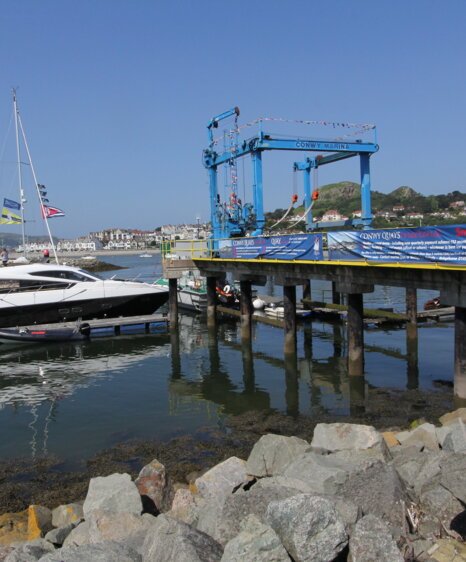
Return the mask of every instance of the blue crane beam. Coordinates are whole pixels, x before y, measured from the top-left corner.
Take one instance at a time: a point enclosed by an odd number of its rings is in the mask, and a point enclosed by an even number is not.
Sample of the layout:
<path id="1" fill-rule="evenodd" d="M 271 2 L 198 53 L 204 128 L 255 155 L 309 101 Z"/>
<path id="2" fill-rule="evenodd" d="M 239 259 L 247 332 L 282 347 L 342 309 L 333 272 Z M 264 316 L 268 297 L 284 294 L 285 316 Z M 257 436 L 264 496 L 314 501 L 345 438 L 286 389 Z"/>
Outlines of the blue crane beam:
<path id="1" fill-rule="evenodd" d="M 233 154 L 228 151 L 219 154 L 212 150 L 208 149 L 204 151 L 204 162 L 206 167 L 218 166 L 228 162 L 233 158 L 238 158 L 254 152 L 266 150 L 283 150 L 327 152 L 335 152 L 335 155 L 323 156 L 323 161 L 319 161 L 319 165 L 324 163 L 336 161 L 340 159 L 347 158 L 360 154 L 372 154 L 378 151 L 378 145 L 373 143 L 361 142 L 332 142 L 320 140 L 280 139 L 273 139 L 267 135 L 263 135 L 244 141 Z"/>

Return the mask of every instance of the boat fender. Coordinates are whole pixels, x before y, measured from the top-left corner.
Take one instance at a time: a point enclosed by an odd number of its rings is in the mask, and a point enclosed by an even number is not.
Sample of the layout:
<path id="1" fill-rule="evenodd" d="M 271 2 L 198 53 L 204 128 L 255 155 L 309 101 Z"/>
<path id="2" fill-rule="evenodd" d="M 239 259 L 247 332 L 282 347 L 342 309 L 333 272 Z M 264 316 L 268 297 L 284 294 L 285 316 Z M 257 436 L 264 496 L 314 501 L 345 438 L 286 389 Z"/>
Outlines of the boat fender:
<path id="1" fill-rule="evenodd" d="M 89 324 L 88 323 L 84 323 L 80 325 L 79 330 L 79 331 L 83 336 L 88 337 L 90 336 L 91 328 Z"/>

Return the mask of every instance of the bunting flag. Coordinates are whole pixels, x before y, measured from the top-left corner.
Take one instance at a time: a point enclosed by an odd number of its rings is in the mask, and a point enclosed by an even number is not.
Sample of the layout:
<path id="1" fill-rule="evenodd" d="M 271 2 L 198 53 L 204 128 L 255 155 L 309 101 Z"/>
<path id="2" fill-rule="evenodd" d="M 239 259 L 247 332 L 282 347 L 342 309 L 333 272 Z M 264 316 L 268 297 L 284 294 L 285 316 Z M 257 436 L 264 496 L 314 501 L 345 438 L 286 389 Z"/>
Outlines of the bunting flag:
<path id="1" fill-rule="evenodd" d="M 46 219 L 57 217 L 65 216 L 65 213 L 61 210 L 57 208 L 46 205 L 42 205 L 42 214 L 43 218 L 48 218 Z"/>
<path id="2" fill-rule="evenodd" d="M 5 198 L 4 197 L 4 201 L 0 220 L 0 224 L 21 224 L 22 222 L 21 216 L 16 212 L 21 210 L 20 204 L 15 201 Z"/>

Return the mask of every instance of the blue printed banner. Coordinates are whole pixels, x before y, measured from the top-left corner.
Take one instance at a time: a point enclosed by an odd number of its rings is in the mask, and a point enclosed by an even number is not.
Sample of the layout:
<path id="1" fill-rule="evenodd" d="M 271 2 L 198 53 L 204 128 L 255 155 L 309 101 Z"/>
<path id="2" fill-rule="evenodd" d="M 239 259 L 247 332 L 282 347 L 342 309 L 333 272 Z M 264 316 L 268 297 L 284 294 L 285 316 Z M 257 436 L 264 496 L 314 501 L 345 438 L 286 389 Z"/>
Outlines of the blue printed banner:
<path id="1" fill-rule="evenodd" d="M 456 264 L 466 264 L 466 225 L 447 226 L 395 229 L 353 231 L 333 232 L 328 234 L 328 246 L 329 260 L 360 260 L 383 262 L 422 263 L 436 262 Z"/>
<path id="2" fill-rule="evenodd" d="M 219 245 L 220 258 L 236 258 L 251 259 L 262 258 L 282 260 L 323 260 L 322 241 L 322 234 L 299 234 L 297 235 L 289 235 L 266 237 L 257 237 L 234 239 L 222 240 Z"/>

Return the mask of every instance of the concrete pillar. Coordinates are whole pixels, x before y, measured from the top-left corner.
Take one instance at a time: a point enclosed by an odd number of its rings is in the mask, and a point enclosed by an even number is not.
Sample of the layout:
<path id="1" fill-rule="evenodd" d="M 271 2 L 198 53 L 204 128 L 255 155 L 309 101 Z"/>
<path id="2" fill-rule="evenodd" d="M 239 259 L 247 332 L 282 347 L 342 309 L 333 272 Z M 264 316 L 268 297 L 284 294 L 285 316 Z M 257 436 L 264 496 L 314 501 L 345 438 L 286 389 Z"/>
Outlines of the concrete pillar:
<path id="1" fill-rule="evenodd" d="M 454 390 L 455 398 L 462 400 L 466 400 L 466 307 L 455 306 L 455 328 L 454 361 Z"/>
<path id="2" fill-rule="evenodd" d="M 252 317 L 253 311 L 252 296 L 251 281 L 245 280 L 240 280 L 240 301 L 241 323 L 241 335 L 242 341 L 250 341 L 252 337 Z"/>
<path id="3" fill-rule="evenodd" d="M 292 285 L 283 285 L 284 309 L 284 348 L 285 354 L 292 353 L 296 353 L 296 286 Z"/>
<path id="4" fill-rule="evenodd" d="M 303 300 L 305 299 L 310 301 L 312 300 L 311 295 L 311 282 L 310 280 L 306 280 L 303 284 Z"/>
<path id="5" fill-rule="evenodd" d="M 177 330 L 178 326 L 178 299 L 177 278 L 169 278 L 169 314 L 170 328 L 173 330 Z"/>
<path id="6" fill-rule="evenodd" d="M 340 292 L 338 292 L 336 287 L 336 283 L 332 281 L 332 303 L 335 304 L 340 304 L 341 302 Z"/>
<path id="7" fill-rule="evenodd" d="M 207 326 L 214 326 L 216 323 L 216 309 L 217 305 L 216 288 L 216 277 L 209 276 L 206 278 L 207 300 Z"/>
<path id="8" fill-rule="evenodd" d="M 347 297 L 348 301 L 348 353 L 348 374 L 351 376 L 362 376 L 364 373 L 364 341 L 363 318 L 363 295 L 360 293 L 348 293 Z"/>

